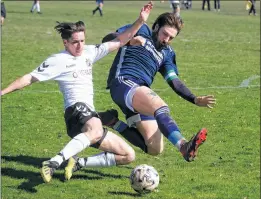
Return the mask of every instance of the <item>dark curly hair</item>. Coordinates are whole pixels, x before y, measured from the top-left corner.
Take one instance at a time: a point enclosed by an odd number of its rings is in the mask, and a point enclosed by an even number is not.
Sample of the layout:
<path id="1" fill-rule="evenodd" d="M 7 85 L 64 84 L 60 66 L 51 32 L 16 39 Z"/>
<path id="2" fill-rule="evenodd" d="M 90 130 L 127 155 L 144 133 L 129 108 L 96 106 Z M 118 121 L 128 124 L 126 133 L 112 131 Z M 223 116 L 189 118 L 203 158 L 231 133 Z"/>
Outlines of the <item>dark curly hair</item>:
<path id="1" fill-rule="evenodd" d="M 152 30 L 155 32 L 159 32 L 157 31 L 162 27 L 166 25 L 174 28 L 177 29 L 178 33 L 179 33 L 181 29 L 182 29 L 184 25 L 183 21 L 179 15 L 172 13 L 167 12 L 158 16 L 158 18 L 157 18 L 152 26 Z"/>

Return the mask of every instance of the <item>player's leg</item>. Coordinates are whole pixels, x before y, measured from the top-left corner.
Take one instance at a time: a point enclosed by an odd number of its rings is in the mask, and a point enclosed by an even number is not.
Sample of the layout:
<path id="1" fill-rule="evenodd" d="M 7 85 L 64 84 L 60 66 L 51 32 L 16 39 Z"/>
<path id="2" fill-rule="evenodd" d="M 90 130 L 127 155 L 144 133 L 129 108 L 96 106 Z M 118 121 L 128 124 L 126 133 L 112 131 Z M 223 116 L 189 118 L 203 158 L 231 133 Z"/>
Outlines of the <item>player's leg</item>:
<path id="1" fill-rule="evenodd" d="M 145 141 L 145 143 L 147 147 L 147 153 L 154 156 L 158 155 L 162 153 L 164 148 L 163 139 L 162 133 L 161 132 L 158 127 L 156 120 L 145 120 L 136 123 L 137 128 L 143 137 Z"/>
<path id="2" fill-rule="evenodd" d="M 99 7 L 98 5 L 99 9 L 100 16 L 103 16 L 103 10 L 102 12 L 103 8 L 103 0 L 99 0 Z"/>
<path id="3" fill-rule="evenodd" d="M 146 153 L 150 154 L 155 156 L 161 153 L 162 153 L 164 147 L 163 144 L 163 137 L 158 127 L 158 125 L 154 117 L 135 113 L 131 112 L 133 113 L 126 116 L 128 125 L 129 126 L 135 127 L 143 139 L 144 144 L 145 144 L 147 149 Z"/>
<path id="4" fill-rule="evenodd" d="M 119 106 L 128 119 L 132 115 L 128 115 L 128 110 L 134 113 L 134 112 L 143 113 L 140 115 L 145 115 L 154 117 L 154 112 L 159 111 L 156 113 L 165 113 L 162 115 L 166 115 L 166 117 L 155 117 L 160 130 L 163 134 L 167 138 L 172 141 L 172 143 L 180 149 L 185 139 L 184 139 L 179 130 L 175 122 L 170 117 L 168 108 L 163 100 L 155 93 L 149 88 L 144 86 L 139 86 L 136 80 L 132 80 L 120 77 L 111 82 L 110 90 L 113 101 Z M 146 138 L 145 133 L 149 133 L 144 130 L 143 134 L 143 138 Z M 154 133 L 155 131 L 149 132 Z"/>
<path id="5" fill-rule="evenodd" d="M 42 14 L 40 10 L 40 1 L 38 0 L 36 2 L 36 9 L 38 14 Z"/>
<path id="6" fill-rule="evenodd" d="M 162 135 L 159 129 L 154 117 L 150 116 L 146 116 L 138 114 L 132 112 L 132 116 L 127 117 L 127 124 L 124 122 L 118 119 L 118 114 L 117 110 L 113 109 L 112 110 L 108 110 L 104 112 L 99 112 L 103 125 L 104 125 L 113 129 L 119 133 L 127 140 L 132 144 L 137 147 L 141 149 L 146 153 L 152 155 L 156 155 L 160 154 L 163 150 L 163 142 Z M 132 111 L 128 111 L 129 113 Z"/>
<path id="7" fill-rule="evenodd" d="M 95 155 L 90 157 L 81 158 L 75 157 L 71 157 L 65 169 L 65 179 L 68 180 L 72 177 L 73 172 L 74 172 L 82 168 L 95 167 L 109 167 L 117 165 L 123 165 L 128 164 L 135 160 L 135 153 L 133 149 L 121 138 L 115 134 L 109 131 L 106 134 L 94 147 L 104 151 L 104 152 Z"/>
<path id="8" fill-rule="evenodd" d="M 156 122 L 154 117 L 150 116 L 146 116 L 138 114 L 133 114 L 133 116 L 127 118 L 127 124 L 124 122 L 118 119 L 118 113 L 116 109 L 112 109 L 104 112 L 99 112 L 103 125 L 111 128 L 118 132 L 127 140 L 132 144 L 137 147 L 141 149 L 146 153 L 152 155 L 156 155 L 160 154 L 163 150 L 163 139 L 162 134 L 158 128 L 157 122 Z"/>
<path id="9" fill-rule="evenodd" d="M 66 109 L 65 114 L 65 118 L 67 126 L 67 130 L 70 137 L 73 137 L 69 143 L 60 151 L 60 153 L 55 156 L 48 161 L 44 161 L 41 170 L 41 174 L 45 182 L 49 182 L 51 180 L 53 172 L 65 161 L 72 157 L 91 145 L 97 143 L 104 135 L 104 130 L 101 123 L 100 119 L 98 117 L 97 113 L 93 112 L 83 103 L 76 103 L 76 104 Z"/>
<path id="10" fill-rule="evenodd" d="M 179 15 L 180 15 L 180 7 L 179 2 L 174 2 L 176 3 L 172 3 L 173 13 Z"/>
<path id="11" fill-rule="evenodd" d="M 113 109 L 102 112 L 100 112 L 98 113 L 102 122 L 103 125 L 113 129 L 119 133 L 127 140 L 132 144 L 137 147 L 144 151 L 145 153 L 149 152 L 147 150 L 147 147 L 145 141 L 143 137 L 137 129 L 136 127 L 130 127 L 124 122 L 120 120 L 119 119 L 117 110 Z"/>
<path id="12" fill-rule="evenodd" d="M 96 12 L 97 10 L 98 12 L 99 8 L 99 0 L 96 0 L 97 7 L 93 10 L 92 9 L 93 16 Z"/>
<path id="13" fill-rule="evenodd" d="M 207 0 L 207 5 L 209 12 L 211 10 L 210 3 L 210 2 L 211 1 Z"/>
<path id="14" fill-rule="evenodd" d="M 36 8 L 37 0 L 34 0 L 30 11 L 32 14 Z"/>
<path id="15" fill-rule="evenodd" d="M 165 102 L 153 91 L 149 87 L 142 86 L 135 89 L 132 99 L 128 99 L 127 101 L 131 101 L 133 109 L 145 115 L 154 115 L 160 130 L 167 139 L 174 145 L 179 149 L 186 161 L 193 161 L 197 153 L 198 147 L 206 140 L 207 130 L 202 128 L 188 143 L 182 135 L 175 121 L 171 118 L 169 109 Z"/>
<path id="16" fill-rule="evenodd" d="M 150 88 L 143 86 L 139 86 L 137 80 L 131 80 L 123 77 L 119 77 L 111 82 L 110 90 L 113 101 L 121 108 L 125 115 L 127 115 L 124 111 L 128 109 L 133 112 L 141 113 L 141 115 L 154 116 L 157 122 L 158 126 L 160 130 L 167 139 L 180 150 L 184 158 L 188 161 L 192 161 L 195 157 L 197 153 L 198 147 L 205 141 L 206 137 L 206 130 L 199 131 L 195 137 L 193 137 L 188 143 L 182 135 L 175 121 L 171 118 L 169 109 L 165 102 L 154 92 Z"/>
<path id="17" fill-rule="evenodd" d="M 117 110 L 113 109 L 112 110 L 108 110 L 104 112 L 99 112 L 103 125 L 104 125 L 113 129 L 119 133 L 127 140 L 132 144 L 137 147 L 141 149 L 146 153 L 152 155 L 156 155 L 160 154 L 163 150 L 163 140 L 162 135 L 159 129 L 154 117 L 150 116 L 146 116 L 138 114 L 132 112 L 132 116 L 127 117 L 127 124 L 124 122 L 118 119 L 118 114 Z M 132 111 L 128 111 L 129 113 Z"/>
<path id="18" fill-rule="evenodd" d="M 205 4 L 206 0 L 202 0 L 202 10 L 206 9 L 205 8 Z"/>

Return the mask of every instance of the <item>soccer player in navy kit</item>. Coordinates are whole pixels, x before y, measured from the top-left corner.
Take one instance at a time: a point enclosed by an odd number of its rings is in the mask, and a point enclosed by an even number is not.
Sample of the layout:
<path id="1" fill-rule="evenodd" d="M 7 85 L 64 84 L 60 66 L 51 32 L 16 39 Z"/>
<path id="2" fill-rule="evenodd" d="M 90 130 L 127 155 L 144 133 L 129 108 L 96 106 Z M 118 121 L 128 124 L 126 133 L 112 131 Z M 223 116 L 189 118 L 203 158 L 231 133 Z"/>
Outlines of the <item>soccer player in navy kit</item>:
<path id="1" fill-rule="evenodd" d="M 120 48 L 113 62 L 107 82 L 107 86 L 110 90 L 111 96 L 113 100 L 119 107 L 125 115 L 127 120 L 128 126 L 117 118 L 117 110 L 111 110 L 99 113 L 103 124 L 108 126 L 119 132 L 131 143 L 151 155 L 159 155 L 163 150 L 163 139 L 162 134 L 175 146 L 179 149 L 186 161 L 193 161 L 197 154 L 198 148 L 206 139 L 207 133 L 207 129 L 203 128 L 194 136 L 188 141 L 183 137 L 175 121 L 171 118 L 169 109 L 167 105 L 150 87 L 157 72 L 159 72 L 175 92 L 184 99 L 198 106 L 212 108 L 215 103 L 215 98 L 211 95 L 196 97 L 179 79 L 175 53 L 169 44 L 179 33 L 183 26 L 183 22 L 179 16 L 172 13 L 163 13 L 157 18 L 152 27 L 152 31 L 145 23 L 137 33 L 135 38 L 128 43 L 130 44 Z M 112 33 L 104 37 L 103 42 L 113 39 L 117 34 L 125 30 L 129 25 L 117 29 L 116 33 Z"/>

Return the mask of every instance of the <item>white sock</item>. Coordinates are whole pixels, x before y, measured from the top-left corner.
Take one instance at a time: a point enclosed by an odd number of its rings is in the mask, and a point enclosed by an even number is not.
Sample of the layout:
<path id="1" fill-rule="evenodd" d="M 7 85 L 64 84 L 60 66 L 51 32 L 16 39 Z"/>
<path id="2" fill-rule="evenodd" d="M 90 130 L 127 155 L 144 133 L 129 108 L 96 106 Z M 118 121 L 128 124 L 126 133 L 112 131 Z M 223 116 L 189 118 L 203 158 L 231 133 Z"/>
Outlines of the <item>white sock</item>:
<path id="1" fill-rule="evenodd" d="M 59 154 L 50 159 L 50 161 L 54 161 L 58 163 L 60 166 L 64 160 L 62 155 Z"/>
<path id="2" fill-rule="evenodd" d="M 40 12 L 40 5 L 38 1 L 36 4 L 37 13 L 38 12 Z"/>
<path id="3" fill-rule="evenodd" d="M 62 162 L 69 159 L 71 157 L 77 154 L 86 148 L 89 147 L 90 143 L 90 141 L 87 136 L 83 133 L 76 135 L 61 151 L 59 156 L 59 154 L 52 158 L 51 157 L 51 161 L 55 161 L 59 163 L 60 166 Z"/>
<path id="4" fill-rule="evenodd" d="M 79 163 L 81 167 L 109 167 L 114 166 L 116 165 L 115 154 L 107 152 L 103 152 L 101 153 L 91 157 L 85 158 L 79 158 L 78 163 Z"/>

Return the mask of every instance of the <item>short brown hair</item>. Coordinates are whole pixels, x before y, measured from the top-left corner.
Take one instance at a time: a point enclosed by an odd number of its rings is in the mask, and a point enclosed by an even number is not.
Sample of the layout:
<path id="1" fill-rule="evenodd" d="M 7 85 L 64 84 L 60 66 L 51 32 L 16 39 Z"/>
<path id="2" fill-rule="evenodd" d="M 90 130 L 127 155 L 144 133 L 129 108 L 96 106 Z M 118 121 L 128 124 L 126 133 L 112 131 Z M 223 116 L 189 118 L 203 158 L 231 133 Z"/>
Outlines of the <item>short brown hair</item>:
<path id="1" fill-rule="evenodd" d="M 67 39 L 67 40 L 71 38 L 72 34 L 76 32 L 85 32 L 85 26 L 84 22 L 80 21 L 74 23 L 68 22 L 70 23 L 66 22 L 61 22 L 63 23 L 57 22 L 59 24 L 55 26 L 54 29 L 61 35 L 62 39 Z"/>

